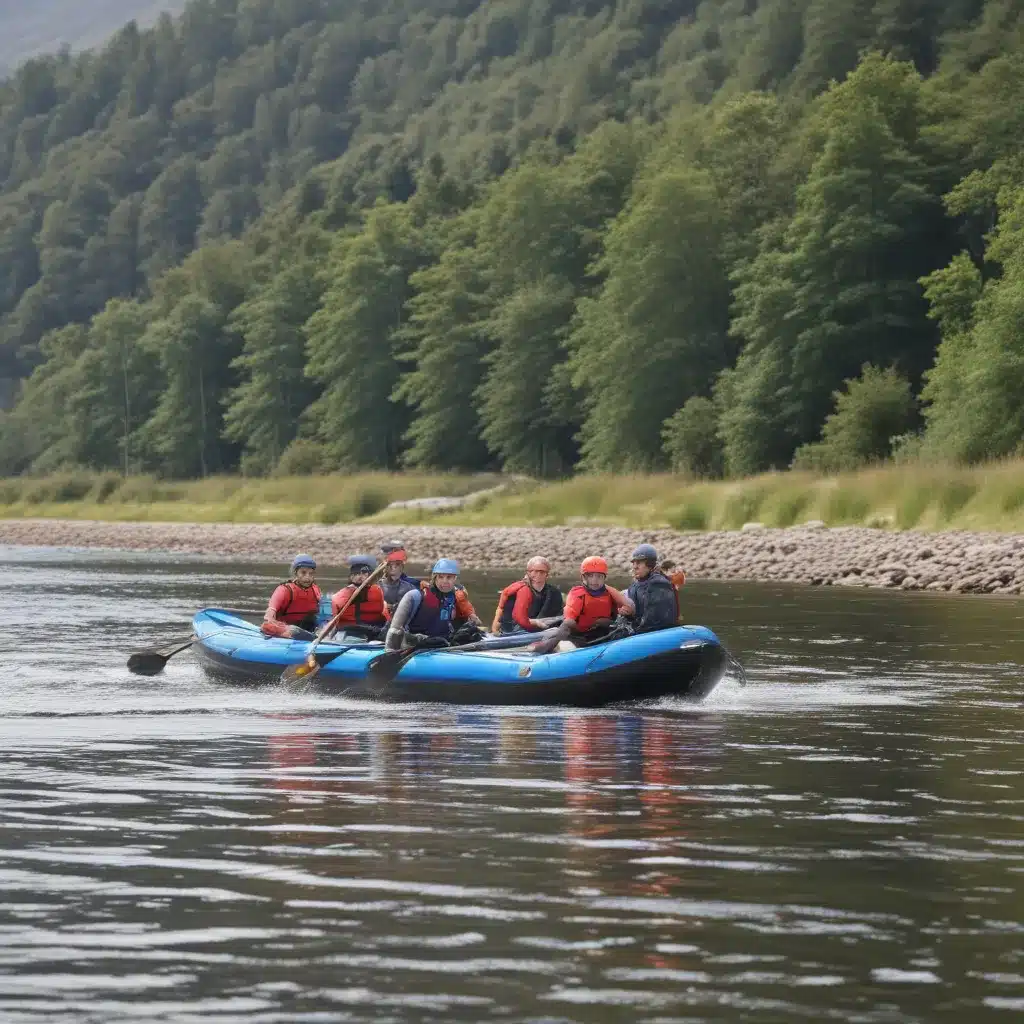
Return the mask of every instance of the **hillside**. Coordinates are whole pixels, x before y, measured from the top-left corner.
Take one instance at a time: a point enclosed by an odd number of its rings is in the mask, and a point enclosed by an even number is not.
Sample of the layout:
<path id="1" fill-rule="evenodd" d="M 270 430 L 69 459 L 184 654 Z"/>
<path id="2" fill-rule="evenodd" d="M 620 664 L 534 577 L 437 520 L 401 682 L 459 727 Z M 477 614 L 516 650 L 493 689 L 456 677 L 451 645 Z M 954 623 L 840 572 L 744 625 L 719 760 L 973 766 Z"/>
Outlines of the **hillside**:
<path id="1" fill-rule="evenodd" d="M 192 0 L 181 19 L 121 31 L 98 53 L 31 61 L 0 92 L 0 374 L 24 380 L 15 409 L 0 420 L 0 464 L 8 473 L 79 465 L 172 476 L 406 466 L 538 472 L 670 467 L 712 476 L 798 465 L 825 469 L 887 457 L 980 459 L 1012 453 L 1024 438 L 1015 344 L 1024 66 L 1020 4 L 1009 0 L 809 0 L 375 0 Z"/>
<path id="2" fill-rule="evenodd" d="M 0 75 L 31 56 L 58 51 L 65 44 L 75 51 L 101 44 L 116 30 L 133 18 L 141 25 L 153 24 L 162 11 L 178 12 L 184 5 L 185 0 L 90 0 L 86 3 L 76 0 L 0 0 Z"/>

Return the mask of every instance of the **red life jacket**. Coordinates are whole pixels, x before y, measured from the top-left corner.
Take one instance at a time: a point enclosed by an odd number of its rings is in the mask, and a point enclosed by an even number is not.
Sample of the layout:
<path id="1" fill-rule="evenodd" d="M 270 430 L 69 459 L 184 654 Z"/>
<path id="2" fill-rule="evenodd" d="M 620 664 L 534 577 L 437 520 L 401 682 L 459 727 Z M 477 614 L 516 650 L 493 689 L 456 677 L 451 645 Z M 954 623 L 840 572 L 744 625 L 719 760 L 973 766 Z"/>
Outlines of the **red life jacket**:
<path id="1" fill-rule="evenodd" d="M 378 626 L 386 623 L 384 593 L 376 583 L 368 587 L 346 608 L 339 621 L 340 626 L 359 624 Z M 343 605 L 357 588 L 355 584 L 351 584 L 335 594 L 332 600 L 332 607 L 335 611 Z"/>
<path id="2" fill-rule="evenodd" d="M 308 588 L 303 588 L 293 581 L 288 581 L 282 584 L 289 592 L 289 600 L 277 613 L 278 619 L 291 625 L 301 625 L 312 617 L 314 625 L 319 611 L 319 605 L 321 598 L 320 588 L 314 583 Z"/>
<path id="3" fill-rule="evenodd" d="M 571 589 L 567 598 L 567 604 L 575 593 L 581 593 L 583 598 L 581 609 L 576 621 L 576 630 L 580 633 L 586 633 L 592 628 L 597 620 L 603 618 L 614 619 L 617 612 L 617 606 L 610 592 L 605 588 L 597 595 L 593 594 L 582 585 L 578 584 Z"/>

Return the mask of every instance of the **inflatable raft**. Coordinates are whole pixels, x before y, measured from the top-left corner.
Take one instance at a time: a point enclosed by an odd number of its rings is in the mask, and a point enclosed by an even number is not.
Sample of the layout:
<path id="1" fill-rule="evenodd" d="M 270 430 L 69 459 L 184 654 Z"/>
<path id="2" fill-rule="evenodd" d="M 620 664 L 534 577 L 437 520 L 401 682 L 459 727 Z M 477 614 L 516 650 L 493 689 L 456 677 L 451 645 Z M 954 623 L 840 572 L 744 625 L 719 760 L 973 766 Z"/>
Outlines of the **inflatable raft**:
<path id="1" fill-rule="evenodd" d="M 395 677 L 383 687 L 369 678 L 366 665 L 383 651 L 383 644 L 340 636 L 318 645 L 316 654 L 328 657 L 312 684 L 318 691 L 357 698 L 490 705 L 565 705 L 591 707 L 617 702 L 671 696 L 699 701 L 712 691 L 725 673 L 727 654 L 713 631 L 701 626 L 681 626 L 560 653 L 537 654 L 525 648 L 543 634 L 493 638 L 464 652 L 458 648 L 426 649 L 410 657 Z M 255 684 L 277 681 L 285 668 L 304 662 L 311 642 L 268 637 L 256 625 L 226 611 L 209 609 L 198 612 L 193 621 L 198 661 L 209 675 L 226 681 Z"/>

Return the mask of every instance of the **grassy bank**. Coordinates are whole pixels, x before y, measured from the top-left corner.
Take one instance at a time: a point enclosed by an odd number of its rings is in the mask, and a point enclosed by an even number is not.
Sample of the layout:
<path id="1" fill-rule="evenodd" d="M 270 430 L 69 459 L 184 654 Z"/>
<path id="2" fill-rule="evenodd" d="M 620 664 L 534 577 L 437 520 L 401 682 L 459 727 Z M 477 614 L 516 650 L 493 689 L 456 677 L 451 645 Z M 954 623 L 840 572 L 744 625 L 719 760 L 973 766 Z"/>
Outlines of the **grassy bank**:
<path id="1" fill-rule="evenodd" d="M 754 520 L 769 526 L 790 526 L 817 518 L 829 525 L 863 525 L 899 529 L 982 529 L 1024 532 L 1024 459 L 972 468 L 891 466 L 831 477 L 791 472 L 726 482 L 695 482 L 671 475 L 594 476 L 549 483 L 485 475 L 367 474 L 271 479 L 220 478 L 178 483 L 83 473 L 0 481 L 0 518 L 51 517 L 138 521 L 297 523 L 379 522 L 493 526 L 600 524 L 687 530 L 734 529 Z M 454 510 L 386 509 L 389 501 L 432 496 L 464 496 L 503 485 L 503 489 Z"/>
<path id="2" fill-rule="evenodd" d="M 355 475 L 259 479 L 236 477 L 219 477 L 183 482 L 160 481 L 147 477 L 124 478 L 116 474 L 73 472 L 38 478 L 13 478 L 0 481 L 0 518 L 53 517 L 120 521 L 306 523 L 328 524 L 362 520 L 381 512 L 391 501 L 437 496 L 459 496 L 496 486 L 502 478 L 492 475 L 362 473 Z"/>

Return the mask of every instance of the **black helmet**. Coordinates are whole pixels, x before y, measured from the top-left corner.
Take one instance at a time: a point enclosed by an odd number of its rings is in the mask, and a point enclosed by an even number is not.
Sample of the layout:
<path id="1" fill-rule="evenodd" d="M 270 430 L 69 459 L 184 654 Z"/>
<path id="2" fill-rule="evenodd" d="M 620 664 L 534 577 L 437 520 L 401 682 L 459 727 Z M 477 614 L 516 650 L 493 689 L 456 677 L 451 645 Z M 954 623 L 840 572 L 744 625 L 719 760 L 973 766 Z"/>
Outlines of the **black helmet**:
<path id="1" fill-rule="evenodd" d="M 376 559 L 371 556 L 365 555 L 353 555 L 348 560 L 349 571 L 351 575 L 360 572 L 365 572 L 370 573 L 375 569 L 377 564 Z"/>
<path id="2" fill-rule="evenodd" d="M 381 541 L 380 548 L 381 552 L 386 555 L 390 554 L 396 551 L 400 551 L 406 549 L 404 544 L 401 540 L 394 539 L 390 540 Z"/>
<path id="3" fill-rule="evenodd" d="M 656 566 L 658 557 L 657 552 L 653 545 L 644 542 L 634 549 L 630 557 L 630 561 L 642 561 L 646 562 L 652 567 Z"/>

